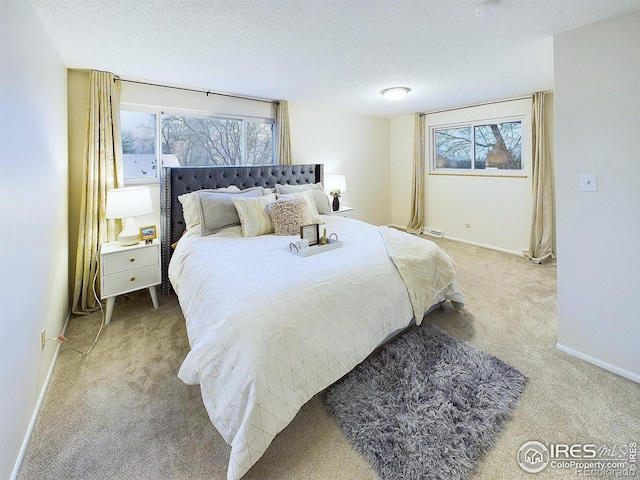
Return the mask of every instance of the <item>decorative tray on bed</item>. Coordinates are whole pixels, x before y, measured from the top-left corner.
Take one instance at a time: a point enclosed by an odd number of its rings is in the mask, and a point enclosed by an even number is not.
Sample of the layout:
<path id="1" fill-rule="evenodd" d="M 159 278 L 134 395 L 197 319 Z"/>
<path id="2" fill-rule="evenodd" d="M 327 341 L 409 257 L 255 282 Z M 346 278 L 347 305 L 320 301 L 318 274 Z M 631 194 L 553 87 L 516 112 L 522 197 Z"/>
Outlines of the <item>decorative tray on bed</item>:
<path id="1" fill-rule="evenodd" d="M 323 245 L 318 244 L 318 245 L 309 246 L 305 248 L 299 248 L 293 242 L 286 247 L 292 253 L 299 256 L 305 257 L 313 255 L 335 249 L 343 246 L 343 242 L 333 239 L 329 239 L 327 244 Z"/>

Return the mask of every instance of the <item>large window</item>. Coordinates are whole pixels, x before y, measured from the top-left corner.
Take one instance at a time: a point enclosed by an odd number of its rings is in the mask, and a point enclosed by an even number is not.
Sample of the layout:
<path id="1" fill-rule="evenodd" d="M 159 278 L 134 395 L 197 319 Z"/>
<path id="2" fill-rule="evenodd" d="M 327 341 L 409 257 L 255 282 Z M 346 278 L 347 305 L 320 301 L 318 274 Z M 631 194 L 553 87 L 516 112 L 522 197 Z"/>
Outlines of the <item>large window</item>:
<path id="1" fill-rule="evenodd" d="M 489 173 L 500 174 L 519 173 L 523 171 L 522 150 L 522 118 L 503 120 L 494 120 L 458 125 L 446 125 L 431 128 L 431 153 L 432 161 L 431 166 L 432 172 L 449 173 L 471 173 L 484 174 Z"/>
<path id="2" fill-rule="evenodd" d="M 270 165 L 275 163 L 274 121 L 270 119 L 232 118 L 224 118 L 201 115 L 188 115 L 165 112 L 146 112 L 121 109 L 121 131 L 123 147 L 125 179 L 132 183 L 149 179 L 157 182 L 159 165 L 192 166 Z"/>

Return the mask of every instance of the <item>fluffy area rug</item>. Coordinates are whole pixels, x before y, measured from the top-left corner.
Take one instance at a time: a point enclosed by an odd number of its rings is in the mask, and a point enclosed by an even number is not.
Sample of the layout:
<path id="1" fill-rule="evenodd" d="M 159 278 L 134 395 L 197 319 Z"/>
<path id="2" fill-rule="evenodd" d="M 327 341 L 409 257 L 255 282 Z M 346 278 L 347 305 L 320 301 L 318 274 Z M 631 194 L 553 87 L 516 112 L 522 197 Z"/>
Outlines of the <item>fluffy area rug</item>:
<path id="1" fill-rule="evenodd" d="M 356 449 L 366 457 L 380 477 L 386 480 L 465 479 L 469 477 L 477 462 L 495 441 L 504 421 L 508 419 L 527 380 L 517 369 L 463 341 L 456 340 L 435 326 L 425 323 L 418 327 L 414 327 L 400 337 L 386 345 L 325 391 L 323 398 L 325 409 L 333 415 L 345 435 Z"/>

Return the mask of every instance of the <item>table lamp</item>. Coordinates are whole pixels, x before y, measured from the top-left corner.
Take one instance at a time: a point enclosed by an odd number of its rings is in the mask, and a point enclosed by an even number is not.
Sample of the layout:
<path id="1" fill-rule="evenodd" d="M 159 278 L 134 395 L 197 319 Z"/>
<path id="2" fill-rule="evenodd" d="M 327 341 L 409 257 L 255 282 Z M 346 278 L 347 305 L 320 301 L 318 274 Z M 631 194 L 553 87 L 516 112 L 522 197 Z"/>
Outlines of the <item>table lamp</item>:
<path id="1" fill-rule="evenodd" d="M 106 217 L 109 219 L 116 219 L 121 218 L 124 222 L 124 227 L 118 238 L 119 245 L 128 246 L 137 244 L 140 240 L 140 234 L 133 217 L 145 215 L 153 212 L 153 208 L 151 196 L 149 188 L 145 187 L 132 187 L 128 188 L 120 188 L 107 191 L 107 198 Z"/>

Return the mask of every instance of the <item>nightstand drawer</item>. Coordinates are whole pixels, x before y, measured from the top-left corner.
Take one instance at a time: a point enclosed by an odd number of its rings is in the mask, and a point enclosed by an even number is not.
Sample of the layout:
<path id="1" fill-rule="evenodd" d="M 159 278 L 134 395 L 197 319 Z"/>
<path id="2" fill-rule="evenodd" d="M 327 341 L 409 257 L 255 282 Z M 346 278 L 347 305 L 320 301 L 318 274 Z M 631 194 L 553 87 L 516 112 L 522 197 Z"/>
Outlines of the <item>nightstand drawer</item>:
<path id="1" fill-rule="evenodd" d="M 104 255 L 103 264 L 102 266 L 104 275 L 109 275 L 115 273 L 150 265 L 158 264 L 158 255 L 157 248 L 137 248 L 129 251 L 120 251 Z"/>
<path id="2" fill-rule="evenodd" d="M 134 269 L 133 269 L 104 276 L 101 293 L 102 298 L 117 294 L 124 293 L 142 288 L 148 287 L 160 283 L 160 278 L 158 264 L 156 264 Z"/>

